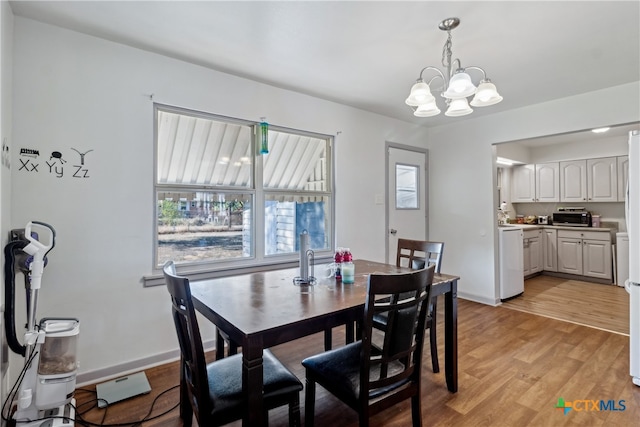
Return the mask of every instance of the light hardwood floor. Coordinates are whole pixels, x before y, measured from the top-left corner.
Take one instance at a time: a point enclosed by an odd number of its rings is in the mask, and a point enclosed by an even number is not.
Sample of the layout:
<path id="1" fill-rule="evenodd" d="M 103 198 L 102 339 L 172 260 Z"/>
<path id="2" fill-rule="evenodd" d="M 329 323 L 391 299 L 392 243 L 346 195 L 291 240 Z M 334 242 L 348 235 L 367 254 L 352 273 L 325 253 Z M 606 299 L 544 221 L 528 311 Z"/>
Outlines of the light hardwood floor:
<path id="1" fill-rule="evenodd" d="M 628 335 L 629 331 L 629 296 L 623 287 L 612 285 L 606 285 L 542 275 L 525 281 L 525 291 L 523 295 L 503 303 L 504 307 L 552 318 Z"/>
<path id="2" fill-rule="evenodd" d="M 459 392 L 453 395 L 446 389 L 443 371 L 435 375 L 431 370 L 427 344 L 423 363 L 422 408 L 424 426 L 541 426 L 636 426 L 640 418 L 640 388 L 633 385 L 629 378 L 628 336 L 501 307 L 492 307 L 459 299 Z M 94 409 L 84 416 L 94 422 L 99 422 L 114 423 L 143 418 L 148 411 L 153 400 L 161 391 L 178 384 L 178 365 L 173 363 L 146 370 L 153 392 L 108 407 L 108 411 Z M 357 426 L 357 418 L 354 413 L 318 387 L 316 399 L 316 425 L 336 427 Z M 300 361 L 306 356 L 322 351 L 323 335 L 318 334 L 273 348 L 273 352 L 303 380 L 304 374 Z M 410 405 L 402 403 L 372 418 L 372 426 L 410 426 Z M 144 423 L 144 426 L 182 427 L 177 409 L 156 420 Z M 615 409 L 621 409 L 620 401 L 624 401 L 625 411 L 592 411 L 590 404 L 585 407 L 581 400 L 616 402 Z M 155 415 L 179 402 L 176 389 L 159 400 Z M 287 412 L 281 408 L 270 412 L 270 426 L 287 426 Z M 84 411 L 91 406 L 92 393 L 78 390 L 76 396 Z M 579 404 L 577 408 L 566 414 L 555 407 L 559 398 Z M 338 328 L 333 337 L 337 346 L 344 336 Z M 442 365 L 443 337 L 441 333 L 438 337 Z M 304 419 L 304 398 L 301 392 L 302 415 Z M 439 329 L 443 318 L 439 313 Z M 167 334 L 174 334 L 174 330 L 167 330 Z"/>

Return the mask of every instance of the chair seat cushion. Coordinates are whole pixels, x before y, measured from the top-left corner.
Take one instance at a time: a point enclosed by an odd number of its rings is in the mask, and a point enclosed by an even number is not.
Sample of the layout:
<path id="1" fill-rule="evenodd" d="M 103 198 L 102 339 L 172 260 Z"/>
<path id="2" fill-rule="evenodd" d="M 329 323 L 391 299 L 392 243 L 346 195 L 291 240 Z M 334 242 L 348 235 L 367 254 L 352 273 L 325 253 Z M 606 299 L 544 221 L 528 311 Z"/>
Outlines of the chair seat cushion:
<path id="1" fill-rule="evenodd" d="M 306 358 L 301 362 L 307 371 L 307 377 L 312 378 L 326 389 L 337 391 L 341 396 L 353 399 L 352 403 L 357 401 L 360 393 L 360 375 L 362 342 L 358 341 L 338 348 Z M 369 398 L 374 398 L 399 387 L 406 382 L 403 382 L 370 392 Z M 397 370 L 401 371 L 404 367 L 399 362 L 389 365 L 389 374 L 393 373 Z M 371 369 L 370 380 L 376 380 L 379 376 L 379 367 L 375 364 Z"/>
<path id="2" fill-rule="evenodd" d="M 245 403 L 245 396 L 242 389 L 242 354 L 237 354 L 216 361 L 207 365 L 209 384 L 209 389 L 212 399 L 216 403 L 213 412 L 216 417 L 225 418 L 225 414 L 236 413 Z M 302 390 L 303 386 L 299 379 L 276 358 L 269 350 L 264 350 L 263 355 L 263 385 L 265 406 L 270 407 L 270 400 L 278 399 L 293 392 L 297 393 Z"/>

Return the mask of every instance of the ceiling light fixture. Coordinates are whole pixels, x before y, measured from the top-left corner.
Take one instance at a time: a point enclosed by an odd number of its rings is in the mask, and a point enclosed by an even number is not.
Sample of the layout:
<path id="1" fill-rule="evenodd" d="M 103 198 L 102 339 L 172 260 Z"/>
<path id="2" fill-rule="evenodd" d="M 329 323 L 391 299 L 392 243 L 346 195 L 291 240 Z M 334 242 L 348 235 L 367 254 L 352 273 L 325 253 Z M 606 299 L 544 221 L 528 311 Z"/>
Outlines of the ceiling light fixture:
<path id="1" fill-rule="evenodd" d="M 592 132 L 595 133 L 602 133 L 606 132 L 611 128 L 609 127 L 604 127 L 600 128 L 592 129 Z"/>
<path id="2" fill-rule="evenodd" d="M 467 97 L 475 95 L 470 104 L 475 107 L 482 107 L 497 104 L 503 99 L 498 93 L 494 84 L 487 78 L 484 70 L 476 66 L 462 67 L 460 60 L 457 58 L 452 61 L 452 40 L 451 31 L 457 27 L 461 21 L 457 18 L 449 18 L 442 21 L 439 25 L 440 29 L 447 32 L 448 36 L 442 52 L 442 64 L 446 69 L 446 75 L 436 67 L 428 66 L 422 69 L 416 83 L 412 86 L 410 94 L 405 103 L 411 107 L 416 117 L 428 117 L 437 115 L 441 112 L 436 103 L 436 99 L 431 92 L 431 84 L 438 79 L 442 79 L 442 87 L 433 90 L 441 91 L 441 96 L 445 98 L 448 108 L 444 115 L 451 117 L 463 116 L 472 113 L 473 109 L 469 106 Z M 479 70 L 483 76 L 477 87 L 473 82 L 467 70 Z M 423 74 L 427 69 L 438 73 L 426 83 L 423 78 Z M 457 68 L 451 68 L 457 62 Z"/>

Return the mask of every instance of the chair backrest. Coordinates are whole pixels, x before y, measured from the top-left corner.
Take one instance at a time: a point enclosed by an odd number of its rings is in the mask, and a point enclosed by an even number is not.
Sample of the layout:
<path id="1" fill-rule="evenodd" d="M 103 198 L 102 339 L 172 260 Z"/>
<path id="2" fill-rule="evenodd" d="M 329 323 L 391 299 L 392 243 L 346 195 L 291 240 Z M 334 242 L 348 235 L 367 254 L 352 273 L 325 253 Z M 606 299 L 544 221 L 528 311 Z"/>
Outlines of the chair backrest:
<path id="1" fill-rule="evenodd" d="M 401 274 L 370 274 L 365 307 L 364 323 L 362 328 L 361 381 L 361 403 L 363 407 L 369 404 L 368 400 L 388 393 L 393 390 L 407 385 L 420 388 L 422 351 L 425 332 L 425 324 L 428 310 L 435 265 L 423 269 Z M 373 328 L 374 316 L 383 314 L 387 316 L 387 326 L 383 332 Z M 398 396 L 389 395 L 383 398 L 390 400 L 389 404 L 405 399 L 406 395 L 398 392 Z M 384 335 L 380 340 L 379 333 Z"/>
<path id="2" fill-rule="evenodd" d="M 188 278 L 177 275 L 174 262 L 169 260 L 163 267 L 164 275 L 168 291 L 171 296 L 172 306 L 172 313 L 181 352 L 181 365 L 183 379 L 187 387 L 189 399 L 198 420 L 204 420 L 206 416 L 213 411 L 213 402 L 210 397 L 206 361 L 200 333 L 192 300 L 190 286 Z"/>
<path id="3" fill-rule="evenodd" d="M 430 265 L 435 265 L 435 272 L 440 274 L 444 244 L 443 242 L 425 241 L 399 238 L 398 241 L 396 261 L 396 266 L 401 267 L 409 267 L 415 269 L 420 269 Z M 402 262 L 406 259 L 406 262 Z"/>

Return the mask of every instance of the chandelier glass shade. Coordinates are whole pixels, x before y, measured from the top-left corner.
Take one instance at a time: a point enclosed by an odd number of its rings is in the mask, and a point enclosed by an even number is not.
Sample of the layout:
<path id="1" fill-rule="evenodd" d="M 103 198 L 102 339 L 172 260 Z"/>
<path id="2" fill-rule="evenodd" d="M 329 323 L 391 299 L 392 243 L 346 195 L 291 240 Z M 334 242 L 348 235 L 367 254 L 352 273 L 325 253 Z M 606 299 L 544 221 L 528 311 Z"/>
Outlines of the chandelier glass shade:
<path id="1" fill-rule="evenodd" d="M 489 106 L 499 103 L 503 99 L 498 93 L 495 85 L 488 79 L 484 70 L 476 65 L 463 68 L 459 59 L 451 60 L 452 54 L 452 42 L 451 31 L 458 26 L 461 21 L 457 18 L 449 18 L 439 23 L 439 28 L 449 34 L 442 52 L 442 65 L 447 68 L 445 73 L 436 67 L 428 66 L 422 69 L 405 102 L 413 109 L 415 117 L 428 117 L 438 115 L 441 111 L 436 103 L 436 99 L 432 93 L 432 85 L 440 80 L 442 85 L 435 90 L 441 92 L 440 96 L 445 99 L 448 108 L 444 115 L 451 117 L 463 116 L 474 112 L 470 106 L 477 107 Z M 468 71 L 474 70 L 482 72 L 482 78 L 476 87 Z M 426 83 L 423 76 L 426 71 L 432 71 L 437 73 Z M 466 98 L 474 96 L 470 103 Z"/>

